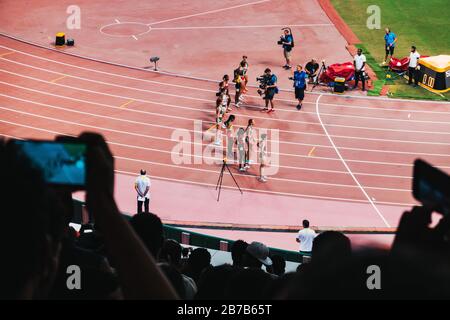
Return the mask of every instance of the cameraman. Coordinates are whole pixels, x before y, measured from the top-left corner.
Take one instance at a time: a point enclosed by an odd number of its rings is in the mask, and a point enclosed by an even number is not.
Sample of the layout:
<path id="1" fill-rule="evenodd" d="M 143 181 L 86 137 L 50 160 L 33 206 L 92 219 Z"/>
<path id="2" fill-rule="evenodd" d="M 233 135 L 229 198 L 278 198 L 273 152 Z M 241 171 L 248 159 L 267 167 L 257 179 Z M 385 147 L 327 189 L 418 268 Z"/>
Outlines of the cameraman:
<path id="1" fill-rule="evenodd" d="M 274 95 L 278 93 L 277 83 L 277 79 L 276 75 L 272 74 L 270 69 L 266 68 L 264 72 L 265 84 L 265 93 L 264 97 L 265 103 L 265 109 L 264 107 L 263 111 L 271 112 L 274 112 L 274 102 L 273 104 Z M 271 107 L 269 110 L 269 103 L 270 102 Z"/>
<path id="2" fill-rule="evenodd" d="M 282 67 L 287 70 L 292 68 L 290 64 L 291 62 L 290 57 L 291 59 L 291 53 L 292 49 L 294 46 L 294 42 L 293 37 L 289 29 L 285 29 L 284 31 L 284 35 L 280 36 L 280 40 L 278 43 L 282 45 L 285 59 L 286 59 L 286 64 Z"/>

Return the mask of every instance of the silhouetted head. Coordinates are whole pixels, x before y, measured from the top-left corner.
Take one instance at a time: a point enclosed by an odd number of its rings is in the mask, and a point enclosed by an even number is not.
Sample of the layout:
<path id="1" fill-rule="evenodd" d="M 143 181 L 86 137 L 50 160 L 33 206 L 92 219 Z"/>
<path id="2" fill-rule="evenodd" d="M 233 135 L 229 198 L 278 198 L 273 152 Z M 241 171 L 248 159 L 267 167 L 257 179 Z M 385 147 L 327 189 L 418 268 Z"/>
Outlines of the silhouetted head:
<path id="1" fill-rule="evenodd" d="M 177 241 L 170 239 L 164 241 L 163 245 L 160 251 L 159 257 L 161 261 L 164 261 L 176 267 L 176 268 L 180 267 L 182 248 L 180 244 Z"/>
<path id="2" fill-rule="evenodd" d="M 239 267 L 243 265 L 243 259 L 248 243 L 242 240 L 236 240 L 231 247 L 231 254 L 233 262 L 233 266 L 237 266 Z"/>
<path id="3" fill-rule="evenodd" d="M 339 263 L 344 260 L 350 258 L 352 252 L 350 239 L 342 233 L 335 231 L 327 231 L 320 234 L 314 239 L 312 251 L 312 263 L 317 264 L 324 264 L 331 265 Z"/>
<path id="4" fill-rule="evenodd" d="M 139 236 L 153 256 L 153 257 L 157 258 L 159 252 L 162 246 L 163 242 L 163 228 L 162 223 L 159 217 L 151 213 L 140 213 L 135 215 L 130 219 L 130 223 L 134 230 Z"/>

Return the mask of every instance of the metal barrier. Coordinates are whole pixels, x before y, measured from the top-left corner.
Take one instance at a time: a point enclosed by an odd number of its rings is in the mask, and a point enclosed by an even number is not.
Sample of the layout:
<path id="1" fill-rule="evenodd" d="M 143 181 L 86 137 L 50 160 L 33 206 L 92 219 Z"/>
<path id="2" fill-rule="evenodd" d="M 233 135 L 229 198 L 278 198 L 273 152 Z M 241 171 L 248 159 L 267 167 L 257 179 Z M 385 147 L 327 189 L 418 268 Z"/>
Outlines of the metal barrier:
<path id="1" fill-rule="evenodd" d="M 165 224 L 163 224 L 164 235 L 166 239 L 172 239 L 177 241 L 181 244 L 207 248 L 213 250 L 230 251 L 232 246 L 235 241 L 223 238 L 211 236 L 200 233 L 190 231 L 177 227 Z M 93 220 L 85 209 L 85 206 L 84 202 L 74 199 L 74 215 L 72 221 L 73 223 L 82 224 L 88 222 L 92 222 Z M 272 255 L 273 254 L 277 254 L 284 257 L 286 261 L 301 263 L 302 256 L 297 252 L 284 250 L 275 248 L 269 248 Z M 131 219 L 130 215 L 122 214 L 127 219 Z"/>

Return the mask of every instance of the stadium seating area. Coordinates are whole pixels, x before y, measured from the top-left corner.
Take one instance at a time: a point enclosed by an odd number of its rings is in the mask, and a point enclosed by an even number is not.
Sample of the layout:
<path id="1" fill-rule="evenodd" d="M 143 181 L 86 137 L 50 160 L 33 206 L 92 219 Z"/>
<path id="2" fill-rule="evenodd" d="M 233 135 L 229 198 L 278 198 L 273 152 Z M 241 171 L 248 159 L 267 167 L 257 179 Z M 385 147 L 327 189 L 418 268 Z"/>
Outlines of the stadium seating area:
<path id="1" fill-rule="evenodd" d="M 271 254 L 272 266 L 263 269 L 263 261 L 266 247 L 258 243 L 234 242 L 231 248 L 232 264 L 212 266 L 210 253 L 204 248 L 189 250 L 173 239 L 165 238 L 162 222 L 156 215 L 149 213 L 137 214 L 128 221 L 119 213 L 113 196 L 114 182 L 114 162 L 108 147 L 101 136 L 87 132 L 79 138 L 89 145 L 87 177 L 87 208 L 95 219 L 95 225 L 83 225 L 78 232 L 69 226 L 74 211 L 70 190 L 50 187 L 44 184 L 42 176 L 6 142 L 2 142 L 0 148 L 0 192 L 3 223 L 0 242 L 2 257 L 0 268 L 0 298 L 5 299 L 212 299 L 288 299 L 347 298 L 370 299 L 397 298 L 450 298 L 450 253 L 448 239 L 450 226 L 448 217 L 442 218 L 437 226 L 429 227 L 432 212 L 417 206 L 402 216 L 392 248 L 386 251 L 368 247 L 364 250 L 352 250 L 350 239 L 340 232 L 325 231 L 314 239 L 311 262 L 299 265 L 296 272 L 285 273 L 286 260 L 278 254 Z M 377 279 L 370 277 L 378 267 L 382 278 Z M 76 275 L 77 267 L 81 271 L 78 285 Z"/>

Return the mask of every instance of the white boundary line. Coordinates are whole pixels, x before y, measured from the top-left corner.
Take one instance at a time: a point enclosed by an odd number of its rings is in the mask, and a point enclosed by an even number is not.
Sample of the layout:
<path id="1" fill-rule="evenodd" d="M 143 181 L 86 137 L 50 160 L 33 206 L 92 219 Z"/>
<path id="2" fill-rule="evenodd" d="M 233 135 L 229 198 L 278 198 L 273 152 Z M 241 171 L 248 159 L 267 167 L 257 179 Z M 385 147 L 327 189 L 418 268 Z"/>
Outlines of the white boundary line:
<path id="1" fill-rule="evenodd" d="M 220 9 L 212 10 L 184 16 L 169 19 L 153 22 L 146 25 L 151 26 L 168 22 L 176 21 L 189 18 L 205 15 L 221 12 L 230 10 L 244 7 L 254 5 L 270 2 L 270 0 L 260 0 L 262 1 L 257 1 L 249 3 L 242 4 Z"/>
<path id="2" fill-rule="evenodd" d="M 348 175 L 347 171 L 332 170 L 324 169 L 318 169 L 302 167 L 280 166 L 280 168 L 284 168 L 289 169 L 310 171 L 332 173 L 343 174 Z M 117 142 L 109 141 L 107 142 L 111 144 L 130 148 L 171 154 L 170 151 L 140 146 L 131 145 L 119 143 Z M 411 176 L 403 176 L 389 175 L 369 173 L 359 172 L 361 173 L 355 173 L 362 176 L 371 176 L 388 178 L 411 179 Z M 42 130 L 41 128 L 28 126 L 0 119 L 0 122 L 2 122 L 13 125 L 22 126 L 32 129 L 38 130 Z M 166 138 L 149 136 L 145 136 L 148 138 L 152 138 L 167 141 L 174 142 L 173 140 Z M 214 160 L 219 160 L 219 158 L 215 159 L 215 158 L 193 155 L 190 155 L 193 157 L 202 158 L 206 158 Z M 17 112 L 21 113 L 21 111 L 15 111 L 15 109 L 0 107 L 13 112 Z M 324 160 L 332 160 L 339 161 L 339 159 L 330 158 Z M 61 133 L 52 131 L 48 131 L 52 133 L 59 134 Z M 205 148 L 208 144 L 200 144 Z M 199 145 L 198 143 L 192 142 L 190 143 L 193 144 Z M 59 119 L 54 119 L 54 121 L 62 121 Z M 218 148 L 224 150 L 223 146 Z M 300 157 L 307 158 L 306 156 L 298 156 Z M 284 155 L 283 153 L 279 155 Z"/>
<path id="3" fill-rule="evenodd" d="M 72 101 L 99 106 L 112 109 L 150 115 L 165 117 L 175 119 L 195 121 L 196 119 L 169 115 L 128 108 L 124 109 L 120 107 L 91 101 L 84 100 L 62 95 L 53 94 L 46 91 L 42 91 L 20 86 L 1 81 L 0 84 L 28 91 Z M 194 130 L 154 124 L 153 123 L 143 122 L 106 116 L 100 114 L 81 111 L 48 104 L 39 103 L 38 101 L 25 99 L 0 93 L 1 96 L 30 103 L 34 103 L 51 108 L 61 109 L 65 111 L 89 115 L 90 116 L 106 118 L 114 120 L 139 124 L 147 126 L 164 128 L 173 130 L 178 129 L 182 129 L 195 134 Z M 383 150 L 359 148 L 340 147 L 340 149 L 352 151 L 377 152 L 382 153 L 403 154 L 419 156 L 427 156 L 450 157 L 450 154 L 443 154 L 425 153 L 390 150 Z M 334 149 L 331 145 L 326 145 L 311 143 L 290 142 L 278 141 L 283 144 L 289 144 L 302 146 L 326 148 Z M 297 154 L 283 153 L 277 153 L 281 155 L 299 157 Z M 211 121 L 202 121 L 203 123 L 210 124 L 215 124 Z M 287 131 L 279 130 L 281 132 L 291 133 Z M 293 133 L 302 134 L 301 132 L 291 132 Z M 258 129 L 262 128 L 256 127 Z"/>
<path id="4" fill-rule="evenodd" d="M 236 25 L 232 26 L 194 26 L 188 27 L 190 26 L 182 27 L 156 27 L 151 30 L 202 30 L 207 29 L 205 30 L 212 29 L 235 29 L 258 28 L 282 28 L 287 26 L 285 25 Z M 292 28 L 315 27 L 334 27 L 334 24 L 324 23 L 320 23 L 316 24 L 293 24 L 288 26 Z"/>
<path id="5" fill-rule="evenodd" d="M 14 36 L 0 31 L 0 36 L 25 44 L 50 52 L 56 53 L 71 57 L 82 59 L 93 62 L 101 63 L 106 65 L 119 67 L 154 74 L 164 75 L 170 77 L 187 79 L 218 84 L 220 81 L 216 80 L 168 72 L 160 71 L 155 71 L 143 68 L 104 60 L 90 57 L 80 54 L 61 51 L 54 48 L 50 47 Z M 340 98 L 370 100 L 392 102 L 405 102 L 423 104 L 423 103 L 430 104 L 442 104 L 450 106 L 450 102 L 444 101 L 423 100 L 405 99 L 397 99 L 382 97 L 361 96 L 353 95 L 340 95 Z M 336 98 L 336 95 L 331 93 L 326 93 L 310 92 L 310 94 L 327 96 Z M 293 92 L 293 89 L 288 89 L 280 88 L 280 91 L 287 92 Z M 25 53 L 25 52 L 13 49 L 13 51 Z M 6 48 L 8 47 L 0 46 Z"/>
<path id="6" fill-rule="evenodd" d="M 206 99 L 205 99 L 182 96 L 172 94 L 153 91 L 131 87 L 114 84 L 96 80 L 92 80 L 87 78 L 70 75 L 33 66 L 3 58 L 0 58 L 1 59 L 26 67 L 42 71 L 76 79 L 95 83 L 103 85 L 144 92 L 169 96 L 184 99 L 182 98 L 197 100 L 210 103 L 214 102 Z M 15 72 L 8 71 L 4 69 L 0 69 L 0 72 L 3 72 L 21 77 L 55 85 L 66 87 L 72 89 L 110 96 L 130 100 L 140 101 L 152 104 L 157 104 L 171 107 L 204 112 L 211 113 L 215 112 L 212 110 L 202 109 L 168 104 L 130 97 L 114 95 L 96 91 L 89 90 L 57 83 L 23 75 Z M 432 134 L 450 134 L 448 133 L 433 132 L 383 128 L 351 126 L 345 125 L 331 124 L 328 126 L 357 129 L 362 129 L 376 131 L 399 132 L 409 133 Z M 241 114 L 240 116 L 247 118 L 260 119 L 264 121 L 275 121 L 282 122 L 303 124 L 320 126 L 320 124 L 315 122 L 271 118 Z M 402 141 L 406 143 L 423 143 L 419 141 L 395 140 L 360 137 L 342 136 L 335 136 L 338 137 L 350 137 L 356 139 L 387 141 Z M 324 134 L 318 133 L 303 132 L 303 134 L 324 136 Z M 438 142 L 422 142 L 429 144 L 442 144 L 447 145 L 447 143 Z M 375 120 L 388 120 L 390 119 L 385 119 L 375 118 Z M 350 116 L 348 117 L 365 118 L 358 116 Z M 410 120 L 395 119 L 399 121 L 408 121 Z M 436 122 L 425 121 L 429 123 L 435 124 Z M 333 114 L 322 114 L 325 115 L 335 116 Z"/>
<path id="7" fill-rule="evenodd" d="M 77 123 L 57 118 L 40 115 L 35 114 L 17 110 L 13 108 L 0 107 L 2 109 L 12 112 L 24 114 L 34 117 L 42 118 L 58 122 L 60 122 L 97 129 L 128 135 L 136 136 L 144 138 L 152 139 L 165 140 L 163 141 L 177 142 L 168 138 L 158 137 L 145 134 L 134 133 L 132 132 L 107 128 L 105 127 L 93 126 L 85 124 Z M 398 163 L 380 162 L 364 160 L 354 160 L 348 159 L 347 162 L 363 163 L 398 166 L 411 167 L 413 164 Z M 319 157 L 316 156 L 312 158 L 306 155 L 295 155 L 296 157 L 310 159 L 317 159 L 331 161 L 341 161 L 337 158 Z M 53 108 L 61 109 L 61 108 L 20 98 L 16 98 L 12 97 L 13 99 L 29 103 L 48 107 Z M 396 176 L 361 173 L 361 175 L 373 176 L 396 177 Z M 279 166 L 288 169 L 300 169 L 299 167 L 285 166 Z M 322 172 L 328 172 L 320 169 L 309 169 L 312 170 L 316 170 Z M 439 166 L 442 169 L 450 169 L 450 167 Z M 159 149 L 151 149 L 154 151 L 165 152 Z M 280 153 L 279 155 L 291 156 L 291 154 L 284 154 Z M 190 144 L 200 145 L 194 142 Z M 124 145 L 131 147 L 135 147 L 131 145 Z M 202 143 L 201 146 L 208 146 Z M 398 177 L 406 178 L 407 177 L 399 176 Z M 110 118 L 106 116 L 102 117 Z M 79 113 L 84 113 L 80 111 Z"/>
<path id="8" fill-rule="evenodd" d="M 168 104 L 141 99 L 131 97 L 121 96 L 95 91 L 65 85 L 48 81 L 42 80 L 37 78 L 31 77 L 0 69 L 0 72 L 4 72 L 10 74 L 16 75 L 23 78 L 30 79 L 41 82 L 62 87 L 96 94 L 101 95 L 109 96 L 127 100 L 125 101 L 133 100 L 137 102 L 160 105 L 178 108 L 194 110 L 198 110 L 198 109 Z M 388 139 L 370 138 L 338 135 L 334 135 L 334 137 L 338 138 L 358 140 L 378 141 L 389 142 L 398 142 L 412 144 L 442 145 L 447 145 L 449 144 L 440 142 L 418 141 L 398 140 Z M 303 132 L 283 130 L 279 129 L 279 132 L 291 134 L 307 135 L 316 136 L 326 136 L 322 133 L 314 133 L 302 131 Z M 282 143 L 286 144 L 301 145 L 305 145 L 297 142 L 282 141 Z M 266 118 L 258 117 L 257 116 L 253 117 L 248 115 L 241 115 L 247 118 L 261 119 L 266 120 Z M 209 110 L 211 111 L 200 109 L 204 112 L 213 114 L 215 111 Z M 166 115 L 155 113 L 158 115 L 163 117 Z M 341 126 L 339 125 L 329 125 L 332 126 Z M 135 112 L 139 112 L 137 109 Z M 316 125 L 320 125 L 319 123 Z M 302 123 L 301 121 L 298 122 Z"/>
<path id="9" fill-rule="evenodd" d="M 350 174 L 355 182 L 374 209 L 375 211 L 385 224 L 387 227 L 391 227 L 390 225 L 382 214 L 377 207 L 370 196 L 367 193 L 364 188 L 359 182 L 351 170 L 342 156 L 328 132 L 325 125 L 323 123 L 320 114 L 319 103 L 322 96 L 321 94 L 317 99 L 316 102 L 316 110 L 318 118 L 321 124 L 323 129 L 329 140 L 343 164 Z"/>
<path id="10" fill-rule="evenodd" d="M 58 61 L 38 56 L 22 51 L 1 45 L 0 47 L 23 55 L 32 57 L 41 60 L 82 70 L 103 74 L 110 76 L 149 83 L 152 83 L 167 86 L 182 88 L 192 90 L 214 93 L 218 90 L 212 90 L 189 86 L 179 85 L 151 80 L 132 77 L 103 71 L 79 66 Z M 322 103 L 322 105 L 337 107 L 362 108 L 380 111 L 386 110 L 393 111 L 399 111 L 413 113 L 450 114 L 450 112 L 421 110 L 406 110 L 394 109 L 380 108 L 357 106 L 350 106 L 339 104 Z M 299 113 L 294 110 L 279 108 L 278 111 L 286 112 Z M 293 103 L 293 100 L 277 98 L 277 100 L 289 103 Z M 343 116 L 348 116 L 350 115 L 332 114 L 328 114 L 336 117 Z M 316 112 L 302 111 L 305 113 L 316 115 Z M 258 96 L 246 95 L 249 97 L 258 99 Z M 315 103 L 306 101 L 303 103 L 315 105 Z M 404 101 L 409 101 L 407 100 L 391 100 L 391 102 Z M 385 120 L 395 120 L 397 119 L 383 118 Z M 48 72 L 52 72 L 51 70 L 43 69 Z M 349 98 L 351 96 L 340 96 Z M 3 59 L 13 62 L 13 60 Z M 136 69 L 140 72 L 144 70 Z M 212 82 L 218 83 L 218 81 L 214 81 Z M 337 98 L 334 94 L 333 98 Z M 100 61 L 102 63 L 108 63 Z"/>
<path id="11" fill-rule="evenodd" d="M 181 99 L 195 100 L 215 104 L 214 100 L 199 98 L 183 95 L 184 96 L 162 92 L 127 86 L 119 85 L 115 83 L 108 82 L 92 79 L 55 71 L 31 65 L 32 64 L 23 63 L 6 58 L 0 57 L 2 60 L 29 68 L 45 72 L 64 76 L 84 81 L 96 83 L 103 85 L 111 86 L 148 93 L 173 97 Z M 424 120 L 398 119 L 394 118 L 372 117 L 354 115 L 336 114 L 332 114 L 322 113 L 322 115 L 337 117 L 353 118 L 358 119 L 366 119 L 372 121 L 393 121 L 413 123 L 442 124 L 450 125 L 450 122 L 447 122 Z M 429 134 L 450 134 L 446 132 L 432 132 L 428 131 L 406 130 L 391 128 L 362 127 L 339 125 L 333 125 L 336 126 L 360 129 L 385 131 L 408 132 L 413 132 Z M 319 123 L 314 122 L 279 119 L 259 117 L 255 117 L 253 118 L 269 119 L 274 121 L 306 123 L 307 124 L 319 125 Z M 282 112 L 299 113 L 293 110 L 282 109 L 278 110 Z M 292 102 L 291 100 L 283 99 L 276 99 L 280 101 Z M 196 110 L 203 110 L 205 109 L 189 108 Z M 305 112 L 311 114 L 316 115 L 314 112 Z M 248 105 L 251 107 L 260 107 L 258 106 Z M 95 72 L 95 70 L 87 69 L 86 71 L 91 70 Z M 20 74 L 14 73 L 15 74 L 20 76 Z M 304 102 L 309 103 L 314 104 L 311 102 Z M 258 98 L 253 96 L 249 97 Z M 1 69 L 6 72 L 8 71 Z"/>
<path id="12" fill-rule="evenodd" d="M 340 198 L 329 197 L 321 196 L 316 196 L 301 194 L 297 194 L 282 192 L 260 190 L 247 188 L 240 188 L 245 191 L 285 196 L 300 197 L 315 199 L 328 200 L 349 202 L 354 203 L 360 203 L 367 204 L 367 200 L 363 200 Z M 188 184 L 205 186 L 210 187 L 215 187 L 215 184 L 211 184 L 191 181 L 187 180 L 175 179 L 165 177 L 155 176 L 152 175 L 151 177 L 163 180 Z M 387 202 L 379 202 L 379 204 L 387 205 L 391 205 L 405 207 L 403 206 L 410 207 L 416 205 L 414 204 L 405 203 Z M 17 124 L 24 127 L 26 127 L 58 135 L 62 135 L 62 133 L 52 131 L 40 128 L 35 128 L 24 125 Z M 116 173 L 122 173 L 134 176 L 137 174 L 133 173 L 127 171 L 115 170 Z M 23 139 L 18 137 L 14 137 L 0 133 L 0 136 L 5 136 L 9 138 L 18 139 Z M 234 186 L 228 186 L 224 185 L 223 188 L 237 190 Z"/>
<path id="13" fill-rule="evenodd" d="M 184 170 L 189 170 L 210 173 L 216 173 L 216 171 L 208 169 L 191 167 L 151 161 L 131 158 L 126 157 L 122 156 L 115 156 L 116 159 L 127 160 L 127 161 L 138 162 L 174 168 Z M 339 184 L 313 181 L 271 177 L 271 180 L 294 183 L 303 184 L 308 184 L 330 186 L 342 188 L 359 188 L 355 185 Z M 404 189 L 387 188 L 377 187 L 371 187 L 367 186 L 366 188 L 370 189 L 387 191 L 406 192 L 410 193 L 412 190 Z M 116 145 L 131 148 L 135 147 L 134 146 L 107 141 L 108 144 Z M 236 173 L 235 175 L 241 177 L 253 179 L 256 176 L 252 175 Z M 37 130 L 43 130 L 37 127 L 26 125 L 22 125 L 20 126 L 31 128 Z M 53 132 L 50 130 L 44 130 L 44 131 L 56 134 L 68 135 L 57 132 Z M 17 111 L 17 113 L 27 114 L 25 115 L 33 116 L 33 114 L 25 112 L 21 112 Z M 76 125 L 84 127 L 89 127 L 89 125 L 77 124 Z M 7 123 L 13 123 L 5 120 L 0 120 L 0 122 Z M 48 117 L 42 116 L 34 116 L 36 117 L 45 119 Z M 14 110 L 2 107 L 0 109 L 5 109 L 14 112 Z M 69 121 L 60 120 L 60 122 L 66 122 L 70 124 Z"/>

